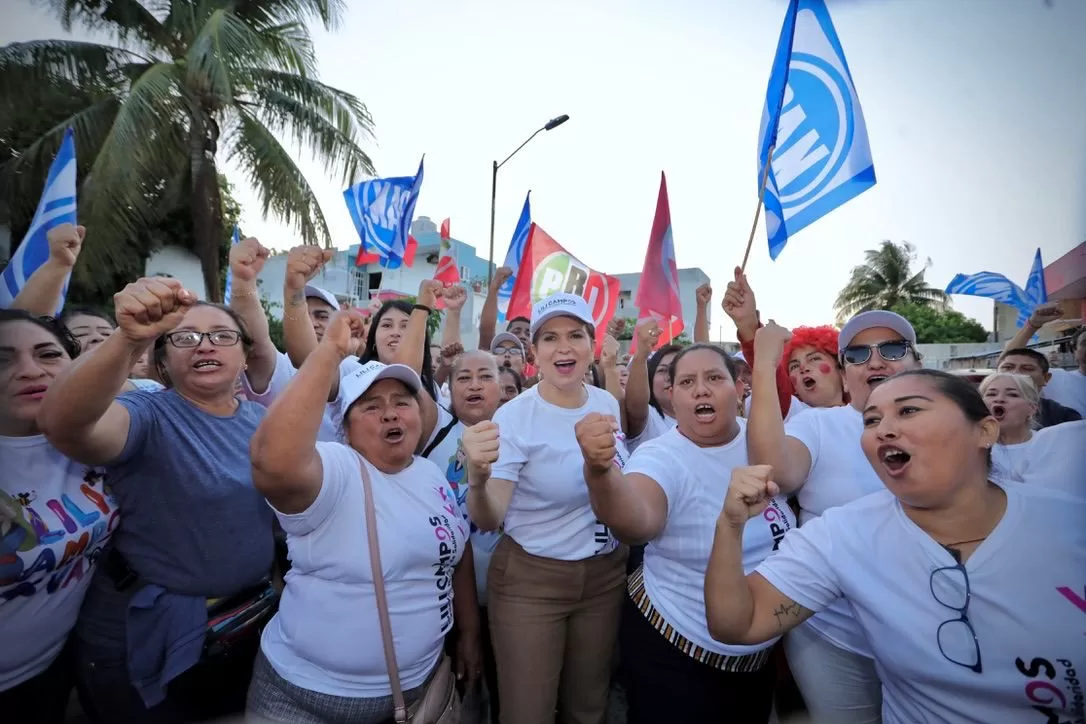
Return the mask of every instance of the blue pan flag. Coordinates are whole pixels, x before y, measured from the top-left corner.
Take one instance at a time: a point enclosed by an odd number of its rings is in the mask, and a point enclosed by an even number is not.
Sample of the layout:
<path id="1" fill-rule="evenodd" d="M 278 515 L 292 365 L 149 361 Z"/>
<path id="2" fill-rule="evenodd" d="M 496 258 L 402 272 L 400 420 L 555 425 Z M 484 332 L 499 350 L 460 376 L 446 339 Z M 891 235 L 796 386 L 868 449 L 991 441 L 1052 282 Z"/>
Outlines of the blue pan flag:
<path id="1" fill-rule="evenodd" d="M 51 229 L 65 223 L 76 224 L 77 199 L 76 195 L 77 177 L 75 149 L 73 132 L 70 127 L 65 133 L 58 151 L 50 167 L 44 189 L 32 221 L 26 235 L 0 276 L 0 308 L 6 308 L 10 306 L 32 274 L 49 259 L 50 253 L 47 235 Z M 65 282 L 56 312 L 57 316 L 63 308 L 71 274 Z"/>
<path id="2" fill-rule="evenodd" d="M 343 192 L 348 209 L 365 251 L 379 256 L 381 266 L 387 269 L 397 269 L 402 265 L 414 212 L 424 175 L 424 156 L 415 176 L 368 180 L 358 183 Z"/>
<path id="3" fill-rule="evenodd" d="M 983 271 L 969 275 L 957 274 L 944 290 L 948 294 L 966 295 L 987 298 L 1012 306 L 1018 310 L 1017 326 L 1022 327 L 1027 322 L 1035 307 L 1048 301 L 1043 272 L 1043 264 L 1039 247 L 1027 281 L 1026 289 L 1021 288 L 1002 274 Z"/>
<path id="4" fill-rule="evenodd" d="M 512 269 L 513 273 L 511 277 L 504 282 L 498 291 L 498 321 L 503 323 L 511 299 L 521 260 L 526 247 L 531 225 L 530 190 L 526 196 L 524 204 L 509 247 L 503 265 Z"/>
<path id="5" fill-rule="evenodd" d="M 229 305 L 231 300 L 232 290 L 232 271 L 228 266 L 226 277 L 224 295 L 224 304 Z M 232 245 L 238 244 L 240 240 L 240 232 L 238 226 L 235 225 L 232 236 Z"/>
<path id="6" fill-rule="evenodd" d="M 770 257 L 776 259 L 793 235 L 877 183 L 862 110 L 842 48 L 824 0 L 790 0 L 768 84 L 758 146 L 758 184 L 765 178 L 764 202 Z M 768 174 L 764 174 L 769 153 L 773 154 Z"/>

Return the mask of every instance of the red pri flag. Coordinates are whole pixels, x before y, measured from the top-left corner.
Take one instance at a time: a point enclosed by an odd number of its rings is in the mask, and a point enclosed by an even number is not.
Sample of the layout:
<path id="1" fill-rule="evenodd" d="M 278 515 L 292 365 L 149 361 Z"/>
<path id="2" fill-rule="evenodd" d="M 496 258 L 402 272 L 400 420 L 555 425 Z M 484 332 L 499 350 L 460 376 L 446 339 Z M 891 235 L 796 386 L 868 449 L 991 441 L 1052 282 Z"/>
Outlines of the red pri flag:
<path id="1" fill-rule="evenodd" d="M 665 175 L 662 171 L 656 211 L 635 302 L 639 310 L 639 323 L 649 318 L 655 318 L 662 331 L 656 346 L 661 346 L 670 342 L 680 334 L 684 328 L 666 183 Z M 631 354 L 636 348 L 636 332 L 631 347 Z"/>
<path id="2" fill-rule="evenodd" d="M 450 237 L 450 218 L 442 222 L 440 229 L 440 248 L 438 265 L 433 278 L 442 282 L 446 287 L 460 282 L 460 276 L 456 261 L 453 255 Z"/>
<path id="3" fill-rule="evenodd" d="M 530 319 L 532 305 L 543 298 L 561 292 L 578 294 L 587 300 L 595 320 L 597 357 L 601 349 L 604 333 L 617 308 L 620 288 L 619 280 L 591 269 L 570 254 L 543 230 L 533 222 L 526 242 L 506 315 L 507 320 L 520 316 Z"/>

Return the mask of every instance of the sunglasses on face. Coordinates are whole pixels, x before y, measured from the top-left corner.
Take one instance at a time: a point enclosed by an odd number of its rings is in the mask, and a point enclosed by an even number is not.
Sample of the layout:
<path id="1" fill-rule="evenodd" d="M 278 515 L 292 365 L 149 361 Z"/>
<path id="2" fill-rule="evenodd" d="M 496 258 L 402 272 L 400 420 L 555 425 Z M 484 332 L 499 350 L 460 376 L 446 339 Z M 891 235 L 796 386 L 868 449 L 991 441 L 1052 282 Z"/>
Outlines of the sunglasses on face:
<path id="1" fill-rule="evenodd" d="M 873 351 L 877 351 L 883 361 L 898 361 L 904 359 L 911 348 L 911 343 L 905 340 L 893 340 L 871 345 L 851 345 L 845 348 L 841 355 L 843 362 L 850 365 L 862 365 L 867 363 L 871 358 Z"/>

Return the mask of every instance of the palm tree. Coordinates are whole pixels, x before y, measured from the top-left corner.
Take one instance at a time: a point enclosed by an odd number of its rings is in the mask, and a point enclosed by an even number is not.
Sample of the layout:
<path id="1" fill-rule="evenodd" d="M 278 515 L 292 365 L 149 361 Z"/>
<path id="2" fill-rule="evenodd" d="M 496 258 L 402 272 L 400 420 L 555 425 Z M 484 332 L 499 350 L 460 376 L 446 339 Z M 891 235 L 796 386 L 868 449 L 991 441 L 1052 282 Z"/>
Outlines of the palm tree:
<path id="1" fill-rule="evenodd" d="M 278 136 L 287 137 L 348 185 L 374 169 L 360 142 L 372 134 L 372 120 L 359 98 L 318 81 L 313 43 L 306 22 L 317 19 L 327 30 L 336 27 L 345 6 L 341 0 L 41 0 L 58 14 L 66 31 L 76 22 L 92 30 L 107 33 L 117 44 L 70 40 L 41 40 L 0 47 L 0 97 L 19 102 L 61 79 L 90 90 L 86 103 L 44 132 L 0 166 L 0 184 L 18 185 L 21 179 L 35 179 L 34 201 L 46 169 L 67 127 L 74 127 L 80 166 L 86 168 L 80 192 L 80 219 L 93 233 L 80 259 L 80 267 L 113 269 L 115 253 L 174 209 L 190 208 L 193 249 L 200 258 L 209 298 L 220 299 L 219 247 L 224 233 L 217 161 L 220 150 L 243 171 L 262 202 L 262 211 L 294 226 L 303 243 L 331 244 L 326 220 L 310 186 Z"/>
<path id="2" fill-rule="evenodd" d="M 878 249 L 865 251 L 865 264 L 853 267 L 849 282 L 840 292 L 835 302 L 835 307 L 839 322 L 857 313 L 874 309 L 888 309 L 900 304 L 908 304 L 944 310 L 951 300 L 942 290 L 929 286 L 923 278 L 932 260 L 927 259 L 922 269 L 914 274 L 910 266 L 916 259 L 915 247 L 906 241 L 899 244 L 887 240 L 882 242 Z"/>

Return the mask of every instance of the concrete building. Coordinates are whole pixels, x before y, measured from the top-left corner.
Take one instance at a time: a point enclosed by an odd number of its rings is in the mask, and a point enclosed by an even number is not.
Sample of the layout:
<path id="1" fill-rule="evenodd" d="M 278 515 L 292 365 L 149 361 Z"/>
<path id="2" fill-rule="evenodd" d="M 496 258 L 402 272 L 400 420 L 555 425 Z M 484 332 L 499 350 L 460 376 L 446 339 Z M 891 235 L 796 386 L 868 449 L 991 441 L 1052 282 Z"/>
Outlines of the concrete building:
<path id="1" fill-rule="evenodd" d="M 692 339 L 694 322 L 697 308 L 696 289 L 702 284 L 711 282 L 709 278 L 699 267 L 678 269 L 679 292 L 682 309 L 682 316 L 685 325 L 684 332 L 688 338 Z M 614 274 L 620 281 L 619 305 L 615 316 L 635 320 L 639 317 L 639 311 L 635 303 L 641 276 L 640 272 L 639 273 Z M 718 341 L 719 331 L 712 327 L 712 305 L 710 305 L 709 331 L 711 340 Z"/>

